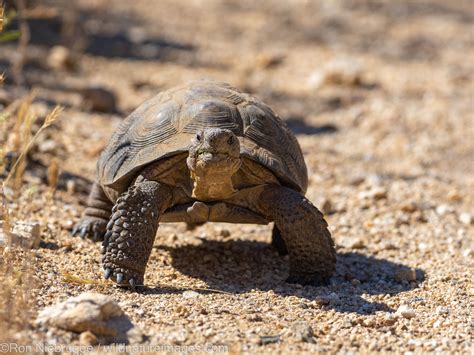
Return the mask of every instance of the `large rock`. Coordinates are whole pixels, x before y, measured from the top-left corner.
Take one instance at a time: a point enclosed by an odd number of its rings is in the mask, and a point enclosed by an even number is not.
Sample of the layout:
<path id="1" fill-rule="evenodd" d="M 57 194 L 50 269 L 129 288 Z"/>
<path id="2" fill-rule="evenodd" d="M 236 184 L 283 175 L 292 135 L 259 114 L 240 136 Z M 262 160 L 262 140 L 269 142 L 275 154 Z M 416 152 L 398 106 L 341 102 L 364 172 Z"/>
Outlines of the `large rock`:
<path id="1" fill-rule="evenodd" d="M 89 331 L 106 342 L 133 343 L 141 342 L 143 336 L 124 313 L 118 304 L 108 296 L 96 293 L 88 292 L 59 303 L 46 308 L 39 313 L 36 323 L 41 326 L 51 327 L 55 327 L 78 333 Z"/>

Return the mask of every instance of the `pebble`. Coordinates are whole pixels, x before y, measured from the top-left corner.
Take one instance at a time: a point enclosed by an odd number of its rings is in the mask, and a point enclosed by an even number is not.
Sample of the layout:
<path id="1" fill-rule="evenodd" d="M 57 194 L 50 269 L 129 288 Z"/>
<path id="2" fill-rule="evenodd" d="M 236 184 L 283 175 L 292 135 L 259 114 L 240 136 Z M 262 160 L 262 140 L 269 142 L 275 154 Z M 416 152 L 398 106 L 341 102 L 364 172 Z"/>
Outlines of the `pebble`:
<path id="1" fill-rule="evenodd" d="M 401 305 L 397 310 L 396 313 L 400 315 L 404 318 L 409 319 L 413 318 L 416 314 L 414 309 L 410 307 L 405 305 Z"/>
<path id="2" fill-rule="evenodd" d="M 462 250 L 462 255 L 465 257 L 474 257 L 474 250 L 470 248 L 469 248 Z"/>
<path id="3" fill-rule="evenodd" d="M 333 206 L 331 200 L 327 199 L 325 199 L 322 201 L 321 208 L 322 212 L 326 215 L 331 214 L 333 211 Z"/>
<path id="4" fill-rule="evenodd" d="M 260 339 L 260 344 L 263 345 L 276 343 L 280 342 L 280 336 L 278 335 L 274 336 L 261 336 Z"/>
<path id="5" fill-rule="evenodd" d="M 408 282 L 417 280 L 416 274 L 416 270 L 412 268 L 408 269 L 405 269 L 397 271 L 395 275 L 395 280 L 399 282 L 406 281 Z"/>
<path id="6" fill-rule="evenodd" d="M 441 216 L 445 215 L 446 214 L 454 211 L 453 207 L 445 204 L 443 204 L 436 207 L 436 213 Z"/>
<path id="7" fill-rule="evenodd" d="M 373 188 L 367 191 L 361 191 L 358 195 L 359 199 L 362 200 L 368 199 L 379 200 L 387 198 L 388 194 L 386 189 L 382 187 L 373 187 Z"/>
<path id="8" fill-rule="evenodd" d="M 69 49 L 63 46 L 53 46 L 50 51 L 47 58 L 47 63 L 50 68 L 57 70 L 73 70 L 77 67 L 77 63 L 74 59 Z"/>
<path id="9" fill-rule="evenodd" d="M 401 211 L 408 213 L 412 213 L 416 211 L 418 208 L 418 207 L 415 203 L 411 202 L 409 202 L 402 204 L 400 207 Z"/>
<path id="10" fill-rule="evenodd" d="M 341 241 L 340 239 L 340 245 L 344 247 L 344 248 L 353 249 L 361 249 L 365 247 L 365 245 L 364 241 L 360 238 L 347 237 L 343 237 Z"/>
<path id="11" fill-rule="evenodd" d="M 449 308 L 441 306 L 438 306 L 436 309 L 436 313 L 439 315 L 446 315 L 450 313 L 450 312 Z"/>
<path id="12" fill-rule="evenodd" d="M 289 330 L 289 337 L 298 342 L 300 342 L 315 343 L 314 334 L 314 332 L 311 326 L 305 321 L 295 321 L 297 322 L 293 323 Z"/>
<path id="13" fill-rule="evenodd" d="M 186 290 L 188 291 L 184 291 L 182 295 L 184 299 L 190 299 L 197 298 L 201 296 L 198 292 L 190 290 Z"/>
<path id="14" fill-rule="evenodd" d="M 143 336 L 140 330 L 134 326 L 118 304 L 109 296 L 92 292 L 87 292 L 75 297 L 71 298 L 43 309 L 39 314 L 36 320 L 36 324 L 50 328 L 58 328 L 77 333 L 85 333 L 89 332 L 96 336 L 102 336 L 107 337 L 112 341 L 123 342 L 132 339 L 137 340 Z M 89 335 L 84 335 L 84 338 L 92 339 Z"/>
<path id="15" fill-rule="evenodd" d="M 468 213 L 464 212 L 459 215 L 459 221 L 464 224 L 469 225 L 472 223 L 472 216 Z"/>
<path id="16" fill-rule="evenodd" d="M 58 147 L 58 146 L 57 142 L 51 139 L 49 139 L 42 141 L 38 146 L 38 150 L 43 153 L 57 153 Z"/>
<path id="17" fill-rule="evenodd" d="M 310 88 L 316 89 L 328 85 L 352 86 L 362 84 L 362 70 L 359 64 L 358 64 L 352 60 L 346 59 L 336 59 L 326 63 L 322 68 L 315 71 L 308 77 L 308 84 Z"/>

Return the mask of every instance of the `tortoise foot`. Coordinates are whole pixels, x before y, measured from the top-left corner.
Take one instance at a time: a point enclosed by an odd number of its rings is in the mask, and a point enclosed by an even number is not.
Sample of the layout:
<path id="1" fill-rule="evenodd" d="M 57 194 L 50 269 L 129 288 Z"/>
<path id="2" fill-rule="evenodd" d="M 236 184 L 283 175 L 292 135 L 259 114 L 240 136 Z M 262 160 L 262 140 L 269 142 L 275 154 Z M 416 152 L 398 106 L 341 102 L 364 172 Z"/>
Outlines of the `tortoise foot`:
<path id="1" fill-rule="evenodd" d="M 105 231 L 106 233 L 107 220 L 102 218 L 89 216 L 85 216 L 75 225 L 72 231 L 72 236 L 79 236 L 83 239 L 88 238 L 94 241 L 102 241 L 104 237 Z"/>

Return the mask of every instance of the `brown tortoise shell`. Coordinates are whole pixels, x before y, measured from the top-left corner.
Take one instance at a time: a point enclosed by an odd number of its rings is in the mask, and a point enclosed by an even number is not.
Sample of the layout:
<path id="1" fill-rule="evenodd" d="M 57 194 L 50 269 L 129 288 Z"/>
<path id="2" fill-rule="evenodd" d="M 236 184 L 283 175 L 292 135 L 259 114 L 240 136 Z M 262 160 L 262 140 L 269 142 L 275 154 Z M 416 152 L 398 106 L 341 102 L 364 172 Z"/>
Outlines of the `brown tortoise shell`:
<path id="1" fill-rule="evenodd" d="M 130 181 L 142 167 L 163 158 L 187 151 L 193 135 L 202 129 L 208 127 L 216 127 L 232 130 L 238 137 L 241 144 L 241 155 L 261 164 L 275 174 L 282 184 L 301 192 L 306 192 L 308 181 L 307 170 L 299 144 L 284 122 L 265 104 L 256 98 L 240 91 L 227 84 L 207 79 L 192 82 L 161 93 L 145 102 L 126 118 L 112 137 L 100 157 L 97 166 L 98 179 L 101 184 L 120 192 L 126 189 Z"/>

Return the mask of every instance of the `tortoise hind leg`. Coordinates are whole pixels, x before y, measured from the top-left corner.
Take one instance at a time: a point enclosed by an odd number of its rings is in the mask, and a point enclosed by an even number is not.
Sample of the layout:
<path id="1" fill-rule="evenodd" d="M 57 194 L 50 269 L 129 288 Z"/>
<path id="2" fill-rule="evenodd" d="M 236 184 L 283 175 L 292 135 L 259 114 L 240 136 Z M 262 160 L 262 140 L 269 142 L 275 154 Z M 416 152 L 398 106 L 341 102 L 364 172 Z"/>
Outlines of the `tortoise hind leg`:
<path id="1" fill-rule="evenodd" d="M 82 239 L 88 237 L 95 241 L 102 240 L 106 230 L 106 226 L 111 214 L 111 212 L 113 205 L 104 192 L 102 188 L 98 183 L 94 183 L 88 198 L 87 207 L 84 211 L 80 220 L 73 228 L 72 233 L 74 236 L 79 235 Z"/>
<path id="2" fill-rule="evenodd" d="M 102 249 L 104 274 L 105 278 L 113 277 L 114 281 L 122 285 L 130 285 L 133 289 L 136 285 L 143 284 L 145 270 L 153 245 L 158 226 L 159 216 L 170 206 L 172 199 L 172 193 L 170 188 L 155 181 L 143 179 L 139 180 L 117 199 L 116 203 L 112 210 L 113 214 L 108 224 Z"/>
<path id="3" fill-rule="evenodd" d="M 291 189 L 277 185 L 270 185 L 264 188 L 257 201 L 257 210 L 269 220 L 273 220 L 287 248 L 289 254 L 290 274 L 286 282 L 313 285 L 317 286 L 327 284 L 335 269 L 336 260 L 334 244 L 332 240 L 322 213 L 303 196 Z"/>

